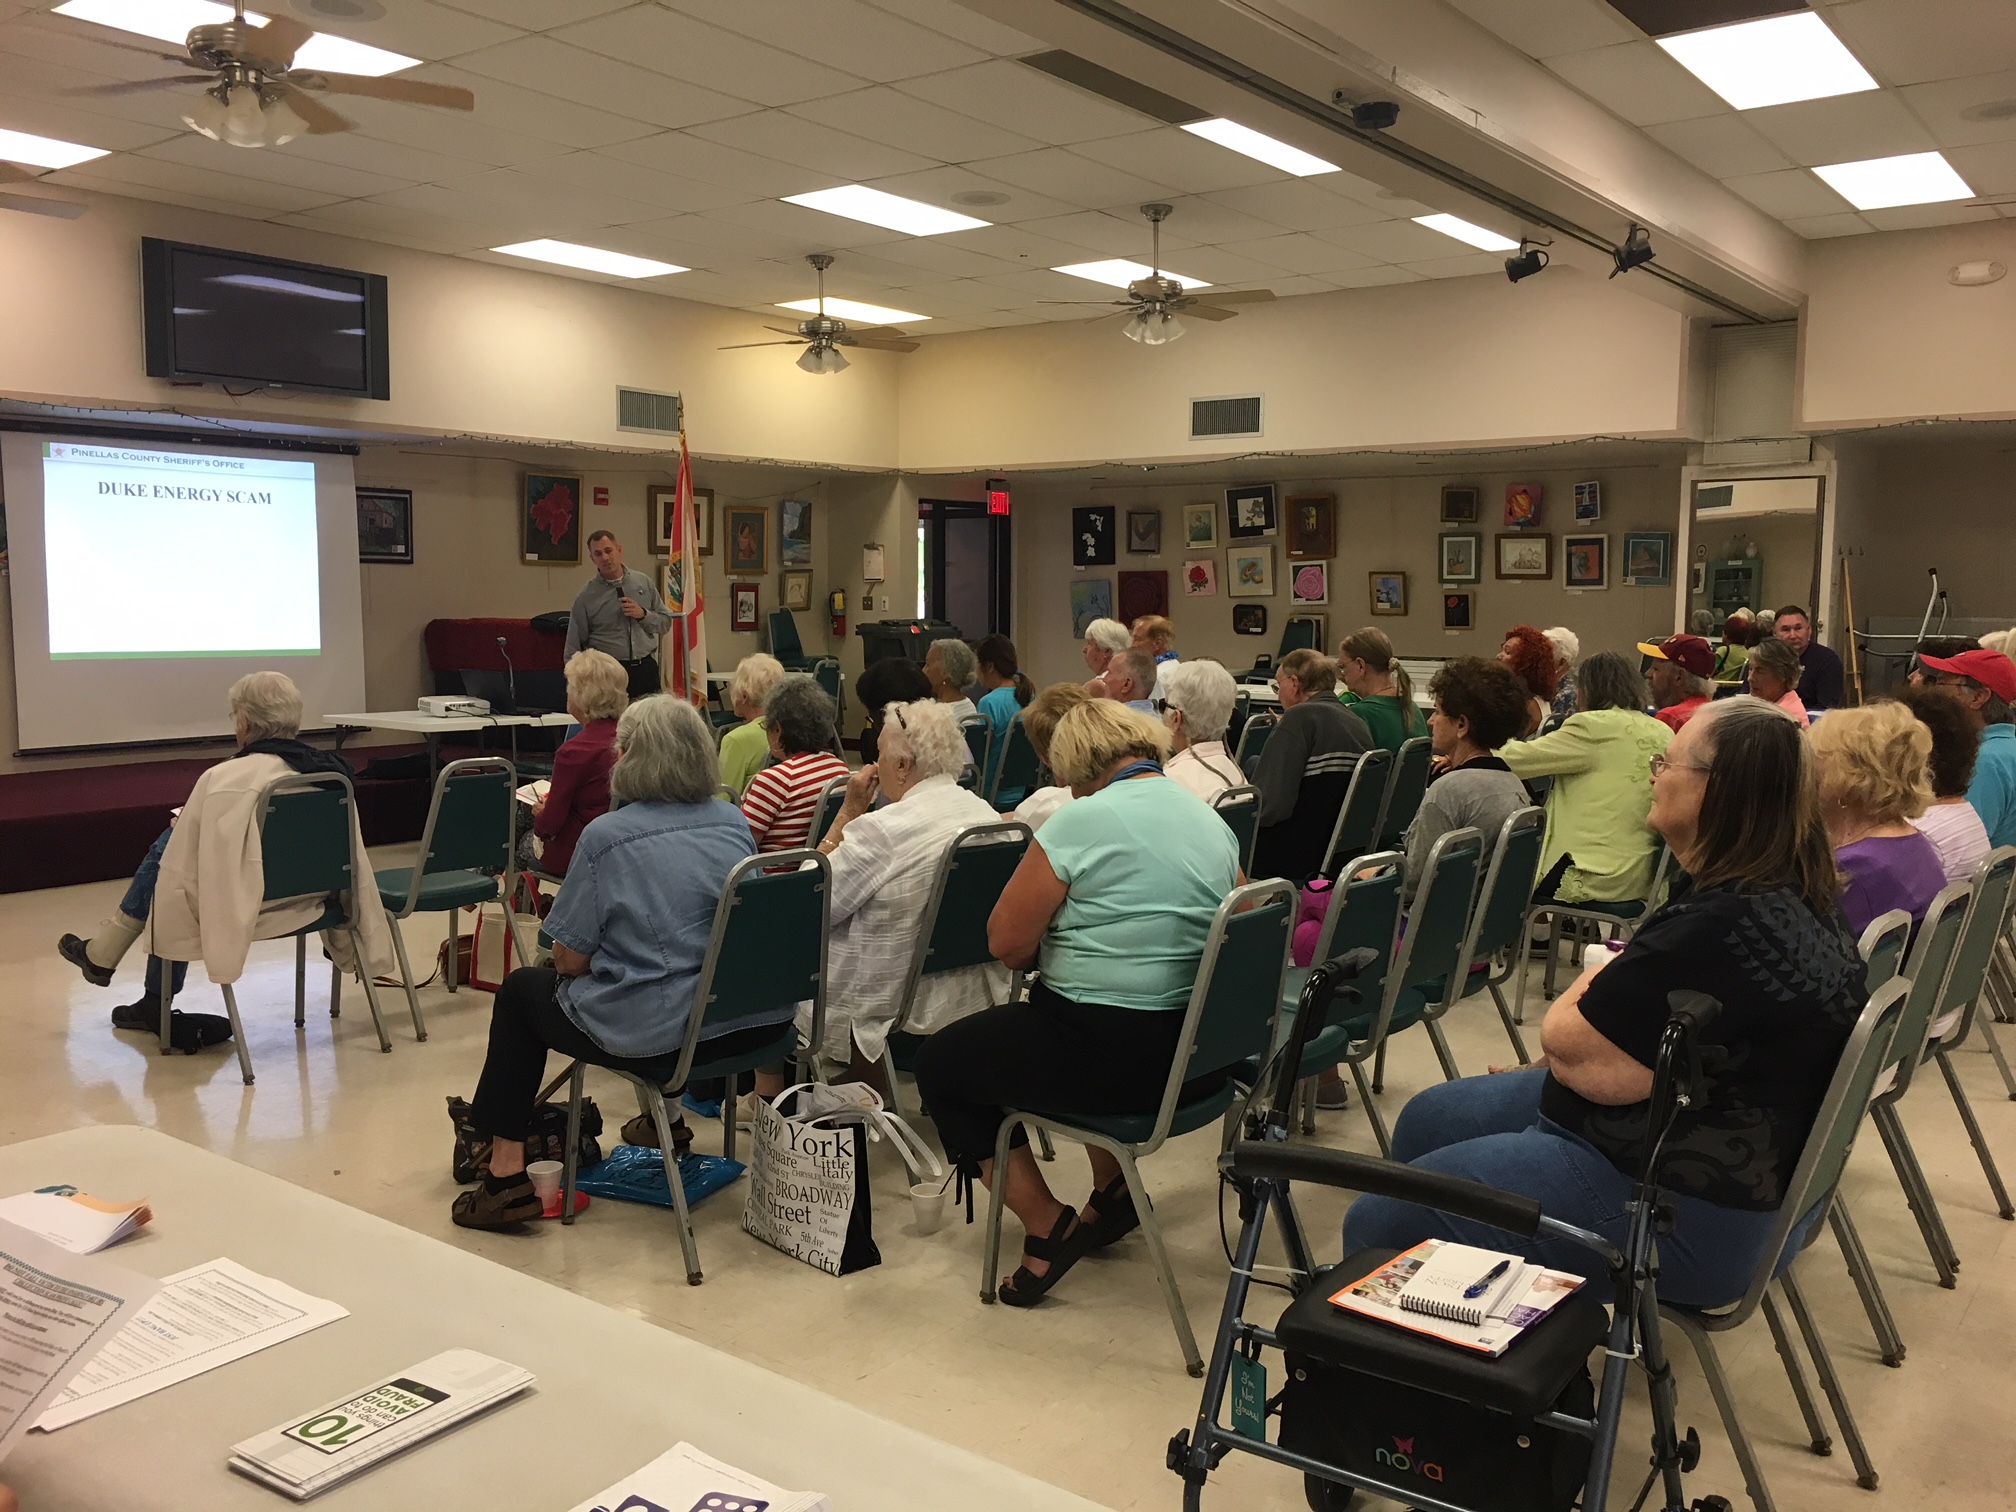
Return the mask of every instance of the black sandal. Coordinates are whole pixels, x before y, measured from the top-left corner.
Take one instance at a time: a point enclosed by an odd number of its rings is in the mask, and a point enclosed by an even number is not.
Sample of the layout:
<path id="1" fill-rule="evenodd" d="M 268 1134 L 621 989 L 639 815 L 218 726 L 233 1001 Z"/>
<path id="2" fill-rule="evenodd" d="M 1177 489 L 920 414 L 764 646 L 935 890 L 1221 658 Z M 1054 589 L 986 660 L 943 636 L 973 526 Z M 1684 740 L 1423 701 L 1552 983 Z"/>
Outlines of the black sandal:
<path id="1" fill-rule="evenodd" d="M 1123 1175 L 1094 1192 L 1092 1200 L 1097 1206 L 1097 1216 L 1087 1225 L 1087 1252 L 1104 1249 L 1137 1229 L 1141 1223 L 1131 1192 Z"/>
<path id="2" fill-rule="evenodd" d="M 1038 1238 L 1032 1234 L 1026 1236 L 1022 1252 L 1029 1257 L 1048 1262 L 1050 1268 L 1039 1277 L 1023 1265 L 996 1291 L 1000 1301 L 1011 1307 L 1026 1308 L 1035 1306 L 1089 1248 L 1086 1227 L 1078 1224 L 1076 1210 L 1066 1206 L 1047 1238 Z"/>

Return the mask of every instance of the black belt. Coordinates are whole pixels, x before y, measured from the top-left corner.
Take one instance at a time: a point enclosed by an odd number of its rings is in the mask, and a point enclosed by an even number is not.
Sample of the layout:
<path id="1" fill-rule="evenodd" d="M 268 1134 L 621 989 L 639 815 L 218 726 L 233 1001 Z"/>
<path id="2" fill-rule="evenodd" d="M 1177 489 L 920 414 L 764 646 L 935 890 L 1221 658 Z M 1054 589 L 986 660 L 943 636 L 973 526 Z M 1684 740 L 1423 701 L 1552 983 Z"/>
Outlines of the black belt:
<path id="1" fill-rule="evenodd" d="M 633 668 L 656 660 L 656 653 L 651 653 L 644 656 L 628 660 L 618 659 L 618 664 L 626 669 Z"/>

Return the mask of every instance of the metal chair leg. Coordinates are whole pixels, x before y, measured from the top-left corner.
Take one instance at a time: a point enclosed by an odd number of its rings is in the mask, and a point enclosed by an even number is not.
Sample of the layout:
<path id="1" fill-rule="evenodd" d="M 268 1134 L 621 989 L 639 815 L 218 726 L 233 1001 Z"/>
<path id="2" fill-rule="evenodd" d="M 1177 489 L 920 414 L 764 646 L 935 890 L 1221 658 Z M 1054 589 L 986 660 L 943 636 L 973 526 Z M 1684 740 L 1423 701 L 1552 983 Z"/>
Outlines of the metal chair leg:
<path id="1" fill-rule="evenodd" d="M 721 1103 L 721 1120 L 723 1128 L 723 1157 L 731 1161 L 736 1158 L 740 1094 L 739 1089 L 740 1073 L 733 1073 L 726 1078 Z"/>
<path id="2" fill-rule="evenodd" d="M 1557 994 L 1557 968 L 1562 932 L 1562 919 L 1558 913 L 1550 913 L 1548 946 L 1543 979 L 1543 997 L 1550 1002 Z"/>
<path id="3" fill-rule="evenodd" d="M 997 1287 L 1005 1183 L 1004 1168 L 1008 1157 L 1012 1130 L 1022 1122 L 1020 1115 L 1010 1111 L 1004 1119 L 997 1136 L 993 1160 L 994 1179 L 989 1184 L 988 1216 L 984 1235 L 981 1268 L 980 1300 L 985 1304 L 995 1304 Z"/>
<path id="4" fill-rule="evenodd" d="M 2016 1102 L 2016 1078 L 1994 1032 L 1995 1015 L 1977 1016 L 1979 1031 L 2000 1074 L 2010 1099 Z"/>
<path id="5" fill-rule="evenodd" d="M 1488 986 L 1498 1014 L 1512 1045 L 1519 1065 L 1523 1067 L 1531 1064 L 1530 1056 L 1519 1029 L 1520 1020 L 1515 1009 L 1508 1007 L 1499 985 L 1494 982 Z M 1519 980 L 1522 986 L 1524 981 L 1524 967 L 1522 962 L 1519 972 Z"/>
<path id="6" fill-rule="evenodd" d="M 657 1133 L 671 1199 L 679 1227 L 688 1285 L 700 1286 L 703 1279 L 697 1245 L 679 1171 L 668 1109 L 660 1089 L 647 1083 L 639 1083 Z"/>
<path id="7" fill-rule="evenodd" d="M 164 959 L 160 963 L 159 1031 L 160 1053 L 164 1055 L 171 1053 L 172 1047 L 171 1030 L 172 1024 L 173 978 L 173 963 Z"/>
<path id="8" fill-rule="evenodd" d="M 382 1053 L 389 1053 L 392 1047 L 382 1016 L 375 986 L 368 967 L 361 933 L 352 930 L 351 938 L 373 1023 Z M 335 1015 L 336 993 L 340 978 L 340 971 L 332 978 L 332 1019 Z"/>
<path id="9" fill-rule="evenodd" d="M 1774 1299 L 1768 1289 L 1762 1299 L 1762 1310 L 1809 1436 L 1809 1447 L 1816 1456 L 1832 1456 L 1832 1440 L 1819 1413 L 1803 1368 Z"/>
<path id="10" fill-rule="evenodd" d="M 1040 1127 L 1035 1132 L 1039 1159 L 1045 1162 L 1053 1162 L 1056 1158 L 1055 1148 L 1048 1130 Z"/>
<path id="11" fill-rule="evenodd" d="M 1531 966 L 1532 928 L 1536 914 L 1530 910 L 1522 918 L 1518 942 L 1514 948 L 1514 956 L 1517 966 L 1514 976 L 1514 995 L 1511 1019 L 1512 1025 L 1523 1025 L 1527 982 Z"/>
<path id="12" fill-rule="evenodd" d="M 1857 1424 L 1843 1386 L 1836 1372 L 1828 1350 L 1792 1269 L 1788 1268 L 1775 1283 L 1786 1298 L 1814 1365 L 1821 1384 L 1857 1472 L 1857 1485 L 1872 1492 L 1878 1488 L 1879 1478 Z"/>
<path id="13" fill-rule="evenodd" d="M 1203 1363 L 1164 1243 L 1159 1222 L 1131 1151 L 1119 1144 L 1102 1141 L 1101 1145 L 1117 1158 L 1134 1202 L 1185 1362 L 1187 1373 L 1194 1378 L 1203 1376 Z"/>
<path id="14" fill-rule="evenodd" d="M 569 1092 L 566 1146 L 563 1156 L 563 1172 L 561 1218 L 563 1225 L 572 1226 L 575 1216 L 575 1195 L 578 1166 L 579 1143 L 586 1064 L 577 1060 L 565 1074 L 569 1081 Z"/>
<path id="15" fill-rule="evenodd" d="M 221 988 L 233 1034 L 235 1047 L 244 1084 L 250 1086 L 254 1081 L 254 1075 L 232 984 L 224 983 Z"/>
<path id="16" fill-rule="evenodd" d="M 1354 1061 L 1348 1063 L 1359 1093 L 1361 1104 L 1371 1125 L 1382 1156 L 1391 1158 L 1391 1142 L 1388 1130 L 1375 1102 L 1361 1063 Z"/>
<path id="17" fill-rule="evenodd" d="M 427 1034 L 414 983 L 414 977 L 399 921 L 396 917 L 389 920 L 395 943 L 395 949 L 410 1013 L 418 1042 L 426 1042 Z"/>
<path id="18" fill-rule="evenodd" d="M 1941 1047 L 1934 1052 L 1942 1074 L 1987 1180 L 2000 1217 L 2006 1220 L 2016 1219 L 2016 1213 L 1987 1142 L 1945 1049 Z"/>
<path id="19" fill-rule="evenodd" d="M 1454 1061 L 1453 1054 L 1437 1021 L 1431 1019 L 1424 1024 L 1446 1081 L 1461 1080 L 1461 1074 Z"/>
<path id="20" fill-rule="evenodd" d="M 295 1024 L 298 1029 L 305 1026 L 306 957 L 307 935 L 297 934 L 295 960 Z"/>
<path id="21" fill-rule="evenodd" d="M 459 941 L 459 923 L 458 910 L 451 908 L 448 912 L 448 948 L 444 969 L 444 979 L 449 992 L 454 993 L 459 990 L 458 969 Z"/>
<path id="22" fill-rule="evenodd" d="M 341 969 L 332 960 L 331 965 L 330 996 L 329 1014 L 332 1020 L 340 1018 L 342 975 Z M 360 975 L 367 975 L 364 969 L 365 963 L 360 949 L 359 959 L 360 967 Z"/>
<path id="23" fill-rule="evenodd" d="M 1665 1318 L 1678 1326 L 1689 1341 L 1699 1361 L 1745 1483 L 1746 1491 L 1757 1512 L 1777 1512 L 1753 1448 L 1741 1421 L 1731 1387 L 1711 1334 L 1680 1313 L 1666 1313 Z"/>
<path id="24" fill-rule="evenodd" d="M 1894 1367 L 1901 1366 L 1906 1349 L 1872 1264 L 1855 1227 L 1844 1198 L 1837 1193 L 1829 1209 L 1829 1221 L 1876 1338 L 1879 1352 L 1885 1364 Z"/>
<path id="25" fill-rule="evenodd" d="M 1371 1086 L 1373 1093 L 1382 1093 L 1385 1089 L 1385 1075 L 1388 1040 L 1382 1038 L 1375 1053 Z"/>
<path id="26" fill-rule="evenodd" d="M 887 1101 L 888 1111 L 901 1116 L 902 1110 L 897 1080 L 898 1072 L 893 1057 L 893 1053 L 885 1040 L 885 1047 L 881 1062 L 883 1071 L 889 1090 Z"/>
<path id="27" fill-rule="evenodd" d="M 1302 1078 L 1297 1085 L 1302 1131 L 1305 1136 L 1313 1136 L 1317 1131 L 1317 1094 L 1318 1078 Z"/>
<path id="28" fill-rule="evenodd" d="M 1872 1109 L 1871 1116 L 1892 1163 L 1909 1206 L 1939 1277 L 1939 1284 L 1946 1289 L 1954 1289 L 1959 1259 L 1894 1106 L 1880 1105 Z"/>

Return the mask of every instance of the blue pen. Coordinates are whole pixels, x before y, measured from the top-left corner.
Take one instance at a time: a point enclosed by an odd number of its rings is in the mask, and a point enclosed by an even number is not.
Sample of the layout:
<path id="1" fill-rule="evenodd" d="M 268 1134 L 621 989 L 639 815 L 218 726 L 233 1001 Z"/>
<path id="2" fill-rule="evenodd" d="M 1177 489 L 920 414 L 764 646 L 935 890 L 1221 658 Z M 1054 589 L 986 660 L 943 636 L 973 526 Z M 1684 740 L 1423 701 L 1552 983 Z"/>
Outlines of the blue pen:
<path id="1" fill-rule="evenodd" d="M 1507 1271 L 1511 1263 L 1509 1259 L 1501 1261 L 1475 1283 L 1466 1289 L 1463 1295 L 1466 1300 L 1480 1298 L 1489 1288 L 1491 1283 Z"/>

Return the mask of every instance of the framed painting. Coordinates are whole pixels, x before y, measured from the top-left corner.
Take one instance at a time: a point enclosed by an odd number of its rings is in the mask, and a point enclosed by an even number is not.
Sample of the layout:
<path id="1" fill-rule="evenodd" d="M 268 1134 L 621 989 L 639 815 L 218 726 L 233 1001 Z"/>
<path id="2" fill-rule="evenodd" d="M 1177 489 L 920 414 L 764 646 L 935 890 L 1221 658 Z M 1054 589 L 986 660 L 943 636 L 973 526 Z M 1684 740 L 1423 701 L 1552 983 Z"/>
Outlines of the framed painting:
<path id="1" fill-rule="evenodd" d="M 738 631 L 753 631 L 759 628 L 759 583 L 739 581 L 731 584 L 731 629 Z"/>
<path id="2" fill-rule="evenodd" d="M 723 522 L 727 537 L 727 573 L 733 576 L 759 576 L 767 574 L 769 567 L 768 534 L 768 509 L 758 507 L 732 507 L 725 510 Z"/>
<path id="3" fill-rule="evenodd" d="M 1474 485 L 1444 485 L 1441 491 L 1440 522 L 1446 524 L 1474 524 L 1479 522 L 1481 506 L 1481 488 Z"/>
<path id="4" fill-rule="evenodd" d="M 581 479 L 577 476 L 526 473 L 524 477 L 521 504 L 521 549 L 524 562 L 545 565 L 578 565 L 581 560 Z"/>
<path id="5" fill-rule="evenodd" d="M 1375 572 L 1368 572 L 1369 610 L 1372 615 L 1404 616 L 1408 613 L 1407 596 L 1407 574 L 1403 572 Z"/>
<path id="6" fill-rule="evenodd" d="M 1227 593 L 1229 597 L 1252 598 L 1271 598 L 1274 594 L 1274 555 L 1272 545 L 1228 549 Z"/>
<path id="7" fill-rule="evenodd" d="M 809 611 L 812 606 L 812 574 L 809 569 L 784 571 L 781 576 L 780 606 L 785 610 L 799 612 Z"/>
<path id="8" fill-rule="evenodd" d="M 1671 570 L 1672 534 L 1663 532 L 1627 532 L 1623 539 L 1622 577 L 1625 584 L 1632 586 L 1671 586 Z"/>
<path id="9" fill-rule="evenodd" d="M 1504 527 L 1508 530 L 1530 529 L 1539 526 L 1544 490 L 1539 483 L 1515 483 L 1507 486 L 1504 514 Z"/>
<path id="10" fill-rule="evenodd" d="M 1438 581 L 1444 584 L 1478 583 L 1481 579 L 1482 533 L 1447 533 L 1439 536 Z"/>
<path id="11" fill-rule="evenodd" d="M 1111 506 L 1073 508 L 1072 513 L 1072 538 L 1071 561 L 1074 566 L 1114 565 L 1116 559 L 1116 509 Z"/>
<path id="12" fill-rule="evenodd" d="M 1187 561 L 1182 569 L 1184 597 L 1196 597 L 1216 596 L 1218 591 L 1217 565 L 1215 559 L 1206 559 Z"/>
<path id="13" fill-rule="evenodd" d="M 410 565 L 414 562 L 412 524 L 412 491 L 401 489 L 360 487 L 356 491 L 360 563 L 401 564 Z"/>
<path id="14" fill-rule="evenodd" d="M 1158 509 L 1127 511 L 1127 551 L 1132 554 L 1159 554 L 1161 550 L 1161 515 Z"/>
<path id="15" fill-rule="evenodd" d="M 1230 488 L 1226 492 L 1229 537 L 1235 540 L 1271 536 L 1278 530 L 1276 486 L 1269 484 Z"/>
<path id="16" fill-rule="evenodd" d="M 1573 518 L 1578 523 L 1595 522 L 1601 518 L 1601 484 L 1597 481 L 1576 483 L 1573 488 Z"/>
<path id="17" fill-rule="evenodd" d="M 1267 607 L 1262 604 L 1241 604 L 1233 606 L 1233 629 L 1235 634 L 1257 636 L 1263 636 L 1267 633 L 1268 621 Z"/>
<path id="18" fill-rule="evenodd" d="M 1184 546 L 1188 550 L 1215 549 L 1219 546 L 1217 523 L 1217 504 L 1208 502 L 1183 506 Z"/>
<path id="19" fill-rule="evenodd" d="M 1166 570 L 1123 570 L 1118 573 L 1116 618 L 1128 625 L 1146 615 L 1167 616 L 1169 608 L 1168 574 Z"/>
<path id="20" fill-rule="evenodd" d="M 1074 637 L 1082 640 L 1089 625 L 1096 619 L 1114 617 L 1113 580 L 1106 578 L 1074 580 L 1069 583 L 1070 603 Z"/>
<path id="21" fill-rule="evenodd" d="M 1450 631 L 1466 631 L 1475 628 L 1475 592 L 1468 590 L 1445 591 L 1442 596 L 1444 629 Z"/>
<path id="22" fill-rule="evenodd" d="M 1608 535 L 1604 534 L 1566 535 L 1563 541 L 1564 571 L 1564 587 L 1570 589 L 1605 589 L 1609 586 L 1608 565 Z"/>
<path id="23" fill-rule="evenodd" d="M 710 555 L 714 553 L 714 513 L 715 499 L 713 490 L 696 488 L 692 490 L 699 554 Z"/>
<path id="24" fill-rule="evenodd" d="M 1294 606 L 1309 605 L 1326 605 L 1329 601 L 1329 562 L 1300 564 L 1291 569 L 1291 601 Z"/>
<path id="25" fill-rule="evenodd" d="M 1287 530 L 1285 555 L 1290 559 L 1327 560 L 1335 556 L 1335 498 L 1331 495 L 1301 495 L 1286 499 Z"/>
<path id="26" fill-rule="evenodd" d="M 1543 580 L 1552 578 L 1552 535 L 1547 533 L 1508 533 L 1496 535 L 1496 576 L 1500 579 L 1526 579 Z"/>
<path id="27" fill-rule="evenodd" d="M 780 505 L 779 557 L 781 567 L 789 569 L 803 569 L 812 567 L 812 502 L 804 500 L 784 499 Z"/>
<path id="28" fill-rule="evenodd" d="M 650 548 L 653 555 L 671 556 L 677 527 L 676 514 L 677 489 L 670 486 L 653 486 L 646 489 L 650 524 Z"/>

